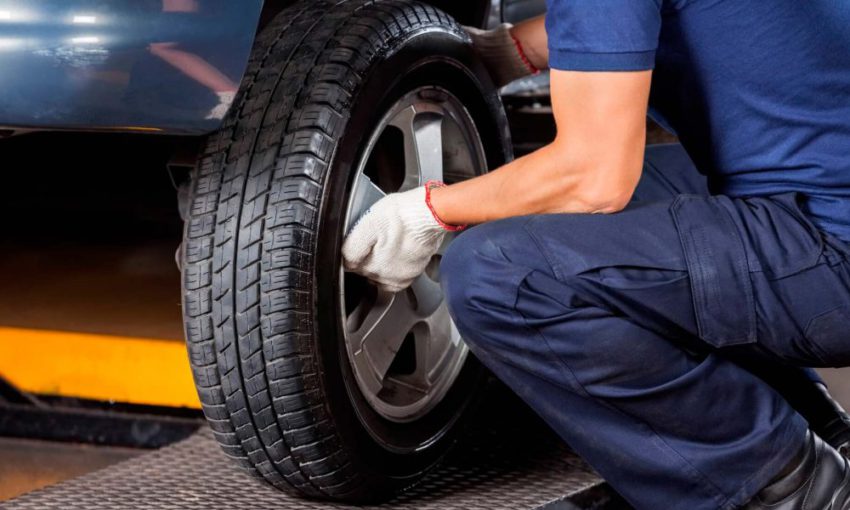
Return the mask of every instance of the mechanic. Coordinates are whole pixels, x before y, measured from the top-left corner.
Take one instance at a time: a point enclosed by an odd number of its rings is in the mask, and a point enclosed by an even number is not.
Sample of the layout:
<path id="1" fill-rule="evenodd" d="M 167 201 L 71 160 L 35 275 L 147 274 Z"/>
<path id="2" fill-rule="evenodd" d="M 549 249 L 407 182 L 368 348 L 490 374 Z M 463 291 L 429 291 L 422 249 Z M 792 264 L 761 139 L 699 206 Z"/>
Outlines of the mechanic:
<path id="1" fill-rule="evenodd" d="M 551 97 L 558 133 L 553 143 L 485 175 L 449 186 L 434 182 L 380 199 L 354 226 L 343 245 L 344 265 L 394 292 L 404 289 L 423 271 L 449 232 L 476 225 L 452 242 L 441 263 L 441 279 L 453 319 L 474 354 L 519 395 L 637 509 L 850 509 L 850 464 L 834 448 L 846 440 L 847 424 L 809 367 L 850 365 L 850 16 L 850 3 L 833 0 L 593 0 L 549 0 L 547 17 L 487 32 L 469 30 L 484 61 L 502 83 L 540 68 L 551 68 Z M 678 135 L 682 146 L 645 147 L 647 111 Z M 816 416 L 812 407 L 831 407 L 834 420 Z"/>

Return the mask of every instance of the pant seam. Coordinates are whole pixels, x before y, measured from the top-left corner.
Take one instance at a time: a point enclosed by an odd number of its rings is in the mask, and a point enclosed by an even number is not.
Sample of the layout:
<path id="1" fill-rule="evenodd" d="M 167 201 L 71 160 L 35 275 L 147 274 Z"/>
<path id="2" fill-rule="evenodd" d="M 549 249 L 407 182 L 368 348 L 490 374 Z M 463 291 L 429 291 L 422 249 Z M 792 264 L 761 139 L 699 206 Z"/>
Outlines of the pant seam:
<path id="1" fill-rule="evenodd" d="M 576 391 L 580 394 L 587 397 L 591 397 L 569 366 L 558 356 L 551 347 L 548 340 L 544 334 L 536 328 L 531 326 L 526 318 L 518 308 L 517 304 L 519 299 L 519 289 L 528 276 L 535 270 L 529 269 L 517 283 L 514 292 L 514 300 L 511 309 L 520 319 L 524 327 L 535 335 L 542 339 L 553 358 L 556 360 L 570 380 L 574 383 L 574 387 L 569 389 Z"/>
<path id="2" fill-rule="evenodd" d="M 547 249 L 543 245 L 537 237 L 535 233 L 528 228 L 530 221 L 525 223 L 522 226 L 526 233 L 543 256 L 550 268 L 554 277 L 559 281 L 563 281 L 564 277 L 558 269 Z M 521 284 L 527 276 L 527 273 L 519 283 Z"/>
<path id="3" fill-rule="evenodd" d="M 552 347 L 547 336 L 529 323 L 528 319 L 519 309 L 517 305 L 519 297 L 518 288 L 525 282 L 532 269 L 521 279 L 516 287 L 513 310 L 522 320 L 525 327 L 543 339 L 545 345 L 548 350 L 575 383 L 581 395 L 594 400 L 618 413 L 636 421 L 651 431 L 656 441 L 661 443 L 669 456 L 672 451 L 672 456 L 679 459 L 683 467 L 687 469 L 690 475 L 702 482 L 701 486 L 706 489 L 706 494 L 710 496 L 717 504 L 721 505 L 730 498 L 724 495 L 722 491 L 684 457 L 662 438 L 658 432 L 647 422 L 624 411 L 607 401 L 591 395 L 580 381 L 569 366 L 557 353 Z"/>

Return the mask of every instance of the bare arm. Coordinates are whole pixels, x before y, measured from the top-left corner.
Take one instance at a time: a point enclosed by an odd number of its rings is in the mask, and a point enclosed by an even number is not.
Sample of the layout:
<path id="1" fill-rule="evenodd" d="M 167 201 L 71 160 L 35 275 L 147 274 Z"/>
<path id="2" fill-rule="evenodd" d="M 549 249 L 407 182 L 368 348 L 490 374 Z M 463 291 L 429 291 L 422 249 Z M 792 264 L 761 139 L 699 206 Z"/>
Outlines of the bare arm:
<path id="1" fill-rule="evenodd" d="M 557 136 L 551 144 L 485 175 L 446 187 L 432 190 L 432 205 L 437 215 L 445 222 L 451 224 L 473 224 L 521 215 L 551 213 L 612 213 L 623 209 L 631 198 L 642 170 L 646 131 L 645 122 L 652 71 L 628 72 L 587 72 L 553 71 L 551 89 Z"/>
<path id="2" fill-rule="evenodd" d="M 397 292 L 407 287 L 427 268 L 448 234 L 445 224 L 474 224 L 521 215 L 555 213 L 614 213 L 624 208 L 630 200 L 641 174 L 646 134 L 645 126 L 652 71 L 618 72 L 581 72 L 552 70 L 551 91 L 557 133 L 554 141 L 541 149 L 482 176 L 445 187 L 431 188 L 431 210 L 427 201 L 428 191 L 422 186 L 381 198 L 361 217 L 346 238 L 342 249 L 345 269 L 367 277 L 389 292 Z M 527 75 L 529 59 L 537 66 L 548 53 L 542 18 L 516 26 L 509 35 L 503 26 L 492 31 L 498 37 L 497 48 L 512 50 L 518 40 L 524 47 L 526 59 L 512 63 L 502 78 Z M 483 35 L 477 29 L 470 32 L 474 37 Z M 500 51 L 489 52 L 499 58 Z"/>

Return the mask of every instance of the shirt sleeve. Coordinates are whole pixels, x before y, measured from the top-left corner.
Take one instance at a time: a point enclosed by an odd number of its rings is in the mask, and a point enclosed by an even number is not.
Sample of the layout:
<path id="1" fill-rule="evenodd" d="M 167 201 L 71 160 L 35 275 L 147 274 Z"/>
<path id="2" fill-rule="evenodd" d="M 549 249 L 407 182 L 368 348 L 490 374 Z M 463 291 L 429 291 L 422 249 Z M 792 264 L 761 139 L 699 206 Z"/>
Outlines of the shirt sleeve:
<path id="1" fill-rule="evenodd" d="M 546 30 L 548 35 L 549 64 L 552 69 L 579 71 L 635 71 L 653 69 L 661 24 L 661 0 L 547 0 Z"/>

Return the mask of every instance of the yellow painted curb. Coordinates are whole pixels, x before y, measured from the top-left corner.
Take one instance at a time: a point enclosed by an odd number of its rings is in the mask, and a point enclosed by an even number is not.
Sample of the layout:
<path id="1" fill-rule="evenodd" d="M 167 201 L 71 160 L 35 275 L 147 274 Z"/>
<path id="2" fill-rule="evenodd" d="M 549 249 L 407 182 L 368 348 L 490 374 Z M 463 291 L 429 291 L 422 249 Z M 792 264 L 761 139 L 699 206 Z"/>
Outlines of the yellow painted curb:
<path id="1" fill-rule="evenodd" d="M 80 333 L 0 327 L 0 375 L 18 388 L 31 393 L 76 397 L 90 399 L 162 406 L 199 408 L 200 404 L 194 386 L 185 345 L 182 341 L 149 339 Z"/>

